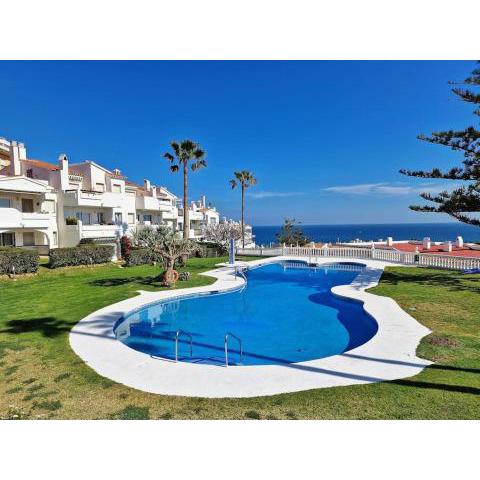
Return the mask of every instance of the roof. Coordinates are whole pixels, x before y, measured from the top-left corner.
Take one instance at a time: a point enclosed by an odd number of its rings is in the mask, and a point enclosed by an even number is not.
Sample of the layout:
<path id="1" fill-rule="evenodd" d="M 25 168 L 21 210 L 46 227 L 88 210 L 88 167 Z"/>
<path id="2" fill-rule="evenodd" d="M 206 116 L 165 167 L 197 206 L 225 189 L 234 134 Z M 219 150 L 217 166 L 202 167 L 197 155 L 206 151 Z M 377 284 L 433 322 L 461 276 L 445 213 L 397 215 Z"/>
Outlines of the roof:
<path id="1" fill-rule="evenodd" d="M 451 256 L 476 257 L 480 257 L 480 250 L 475 250 L 466 245 L 463 247 L 457 247 L 452 244 L 452 252 L 447 252 L 442 249 L 442 245 L 432 245 L 430 249 L 424 248 L 422 244 L 404 243 L 394 243 L 392 248 L 399 251 L 406 252 L 414 252 L 418 248 L 419 253 L 429 254 L 439 254 Z"/>
<path id="2" fill-rule="evenodd" d="M 21 160 L 21 161 L 28 166 L 32 166 L 34 167 L 46 169 L 52 171 L 58 171 L 59 169 L 60 168 L 56 165 L 46 162 L 40 160 L 30 159 Z"/>
<path id="3" fill-rule="evenodd" d="M 48 185 L 46 181 L 34 179 L 29 178 L 25 176 L 12 176 L 8 177 L 0 177 L 0 189 L 12 192 L 42 193 L 50 192 L 54 189 Z"/>

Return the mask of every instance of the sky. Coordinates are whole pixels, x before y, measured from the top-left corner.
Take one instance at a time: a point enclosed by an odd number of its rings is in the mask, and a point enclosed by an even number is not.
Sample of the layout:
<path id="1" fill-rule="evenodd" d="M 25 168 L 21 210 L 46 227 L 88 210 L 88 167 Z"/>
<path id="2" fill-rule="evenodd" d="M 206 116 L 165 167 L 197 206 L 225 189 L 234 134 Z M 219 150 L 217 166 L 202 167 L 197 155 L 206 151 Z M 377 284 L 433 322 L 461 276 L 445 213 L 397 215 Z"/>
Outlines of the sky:
<path id="1" fill-rule="evenodd" d="M 228 181 L 236 170 L 251 170 L 259 182 L 247 192 L 245 220 L 254 225 L 280 225 L 285 217 L 293 217 L 305 224 L 448 222 L 449 216 L 409 211 L 408 204 L 424 202 L 417 197 L 420 191 L 438 191 L 452 187 L 448 180 L 425 180 L 403 177 L 398 169 L 447 168 L 460 163 L 462 156 L 445 148 L 416 140 L 417 134 L 453 128 L 462 128 L 474 124 L 471 106 L 458 100 L 447 81 L 463 81 L 474 67 L 474 62 L 454 61 L 184 61 L 65 62 L 57 61 L 16 62 L 0 61 L 0 136 L 24 142 L 29 157 L 55 163 L 60 153 L 66 153 L 72 163 L 90 159 L 110 169 L 119 168 L 130 180 L 140 182 L 145 178 L 182 196 L 182 177 L 171 173 L 162 153 L 169 150 L 169 141 L 189 138 L 199 143 L 207 153 L 208 168 L 190 174 L 190 199 L 197 199 L 203 194 L 228 218 L 240 218 L 240 192 L 231 190 Z"/>

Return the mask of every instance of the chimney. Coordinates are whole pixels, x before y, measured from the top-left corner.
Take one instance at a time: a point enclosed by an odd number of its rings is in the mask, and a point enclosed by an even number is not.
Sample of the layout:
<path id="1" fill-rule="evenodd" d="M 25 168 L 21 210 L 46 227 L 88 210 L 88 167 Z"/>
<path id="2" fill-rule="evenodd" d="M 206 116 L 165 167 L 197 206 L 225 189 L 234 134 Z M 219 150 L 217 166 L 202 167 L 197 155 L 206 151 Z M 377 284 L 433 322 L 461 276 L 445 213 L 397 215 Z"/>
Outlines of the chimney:
<path id="1" fill-rule="evenodd" d="M 19 152 L 19 146 L 16 141 L 11 141 L 10 146 L 11 171 L 14 176 L 18 176 L 21 175 L 20 150 Z"/>
<path id="2" fill-rule="evenodd" d="M 69 187 L 69 165 L 68 158 L 66 154 L 62 153 L 58 158 L 60 173 L 60 186 L 61 190 L 67 190 Z"/>
<path id="3" fill-rule="evenodd" d="M 430 237 L 424 237 L 423 242 L 423 247 L 424 249 L 429 250 L 431 247 L 431 241 Z"/>
<path id="4" fill-rule="evenodd" d="M 452 252 L 452 243 L 450 240 L 442 245 L 442 250 L 446 252 Z"/>
<path id="5" fill-rule="evenodd" d="M 458 236 L 456 237 L 456 241 L 455 243 L 456 247 L 463 248 L 464 246 L 464 241 L 462 236 Z"/>
<path id="6" fill-rule="evenodd" d="M 203 205 L 200 205 L 204 208 L 206 208 L 206 197 L 204 194 L 201 198 L 201 204 Z"/>
<path id="7" fill-rule="evenodd" d="M 150 191 L 151 188 L 151 184 L 149 180 L 148 179 L 144 179 L 144 188 L 148 191 Z"/>
<path id="8" fill-rule="evenodd" d="M 20 160 L 26 160 L 26 148 L 24 144 L 25 143 L 18 143 L 18 147 L 19 155 Z"/>
<path id="9" fill-rule="evenodd" d="M 393 245 L 393 239 L 392 237 L 388 237 L 387 240 L 386 244 L 388 245 L 386 246 L 392 247 Z"/>
<path id="10" fill-rule="evenodd" d="M 153 197 L 157 197 L 157 187 L 152 185 L 151 187 L 152 195 Z"/>

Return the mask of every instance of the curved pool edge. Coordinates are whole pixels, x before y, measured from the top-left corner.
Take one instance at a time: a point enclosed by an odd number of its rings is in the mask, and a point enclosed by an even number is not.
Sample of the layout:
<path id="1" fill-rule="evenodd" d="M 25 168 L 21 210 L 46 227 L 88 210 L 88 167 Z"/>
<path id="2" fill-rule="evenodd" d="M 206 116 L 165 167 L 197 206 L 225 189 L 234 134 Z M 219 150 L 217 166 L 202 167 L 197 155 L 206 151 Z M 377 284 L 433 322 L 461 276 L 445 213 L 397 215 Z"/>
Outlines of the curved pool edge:
<path id="1" fill-rule="evenodd" d="M 231 269 L 221 268 L 202 273 L 217 279 L 214 283 L 207 286 L 157 292 L 140 291 L 140 295 L 103 308 L 80 320 L 71 331 L 69 337 L 71 347 L 82 360 L 99 374 L 124 385 L 147 392 L 157 394 L 214 398 L 231 398 L 264 396 L 320 388 L 370 383 L 409 377 L 419 373 L 432 362 L 416 357 L 416 349 L 421 339 L 430 333 L 429 329 L 419 323 L 401 308 L 393 299 L 370 294 L 364 290 L 377 285 L 385 266 L 391 263 L 369 260 L 361 260 L 367 267 L 348 285 L 335 286 L 332 291 L 335 295 L 362 302 L 366 312 L 376 320 L 378 327 L 376 335 L 363 345 L 342 354 L 315 360 L 286 365 L 260 365 L 238 366 L 228 368 L 171 361 L 155 358 L 130 348 L 115 338 L 113 327 L 119 318 L 131 311 L 152 303 L 184 296 L 218 291 L 223 292 L 240 288 L 244 283 L 243 279 L 234 276 Z M 249 262 L 247 266 L 256 266 L 282 260 L 292 260 L 291 257 L 273 257 Z M 319 259 L 318 264 L 344 262 L 344 258 Z"/>

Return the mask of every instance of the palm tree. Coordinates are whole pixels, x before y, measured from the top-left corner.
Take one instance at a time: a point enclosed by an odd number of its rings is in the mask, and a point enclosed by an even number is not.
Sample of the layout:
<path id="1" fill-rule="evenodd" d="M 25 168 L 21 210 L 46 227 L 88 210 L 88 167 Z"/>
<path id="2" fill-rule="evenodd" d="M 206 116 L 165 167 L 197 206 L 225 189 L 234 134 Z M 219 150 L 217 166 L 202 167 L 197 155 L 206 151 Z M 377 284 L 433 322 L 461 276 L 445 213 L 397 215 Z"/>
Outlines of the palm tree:
<path id="1" fill-rule="evenodd" d="M 242 171 L 234 172 L 235 178 L 229 181 L 230 184 L 233 190 L 239 185 L 241 186 L 241 199 L 242 203 L 241 210 L 241 219 L 242 241 L 242 249 L 245 245 L 244 220 L 245 190 L 251 186 L 255 185 L 258 182 L 251 172 L 244 170 Z"/>
<path id="2" fill-rule="evenodd" d="M 188 240 L 189 236 L 188 194 L 188 167 L 191 166 L 191 170 L 194 171 L 207 166 L 206 159 L 205 161 L 206 154 L 200 147 L 198 143 L 188 139 L 178 142 L 172 141 L 170 145 L 173 151 L 173 155 L 167 152 L 162 156 L 170 162 L 170 170 L 173 172 L 178 172 L 181 168 L 183 172 L 183 238 Z"/>

